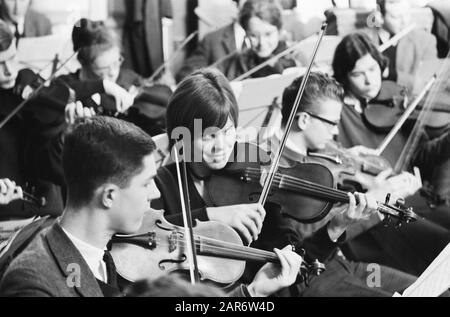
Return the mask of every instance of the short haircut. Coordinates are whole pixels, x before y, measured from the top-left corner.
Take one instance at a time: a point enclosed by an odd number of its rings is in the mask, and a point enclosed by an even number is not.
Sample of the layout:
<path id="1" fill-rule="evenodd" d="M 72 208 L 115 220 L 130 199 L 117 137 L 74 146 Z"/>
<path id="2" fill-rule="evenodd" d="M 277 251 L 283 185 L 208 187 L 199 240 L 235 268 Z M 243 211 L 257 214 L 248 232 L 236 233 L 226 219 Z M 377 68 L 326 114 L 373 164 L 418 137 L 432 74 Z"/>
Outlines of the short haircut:
<path id="1" fill-rule="evenodd" d="M 14 36 L 11 31 L 8 25 L 4 21 L 0 20 L 0 52 L 3 52 L 9 49 L 14 40 Z"/>
<path id="2" fill-rule="evenodd" d="M 240 11 L 239 17 L 239 21 L 242 27 L 246 30 L 248 30 L 249 22 L 253 17 L 257 17 L 266 22 L 277 27 L 279 30 L 282 29 L 283 22 L 282 21 L 282 8 L 277 0 L 247 0 L 242 7 Z"/>
<path id="3" fill-rule="evenodd" d="M 78 51 L 78 59 L 83 66 L 88 66 L 92 64 L 99 55 L 114 48 L 121 48 L 117 38 L 114 34 L 112 30 L 108 29 L 102 21 L 93 21 L 86 19 L 82 19 L 75 24 L 72 33 L 72 38 L 74 51 Z"/>
<path id="4" fill-rule="evenodd" d="M 239 111 L 236 98 L 232 89 L 227 79 L 220 71 L 213 69 L 202 69 L 192 74 L 181 82 L 170 99 L 167 108 L 166 123 L 168 135 L 171 140 L 171 148 L 176 142 L 171 139 L 172 133 L 176 128 L 183 127 L 187 128 L 193 135 L 194 131 L 194 121 L 198 119 L 202 120 L 202 124 L 203 130 L 210 128 L 218 128 L 222 129 L 226 124 L 230 117 L 236 128 L 238 124 Z"/>
<path id="5" fill-rule="evenodd" d="M 343 39 L 337 47 L 335 53 L 332 65 L 333 66 L 334 76 L 344 87 L 347 87 L 348 81 L 348 75 L 354 68 L 359 59 L 369 54 L 372 56 L 379 65 L 382 71 L 384 71 L 388 65 L 388 59 L 382 55 L 366 34 L 361 32 L 357 32 L 348 35 Z"/>
<path id="6" fill-rule="evenodd" d="M 79 120 L 66 135 L 63 153 L 63 169 L 69 197 L 69 202 L 72 207 L 79 207 L 89 203 L 92 199 L 97 188 L 107 183 L 112 183 L 122 188 L 126 188 L 134 176 L 138 175 L 143 169 L 143 159 L 154 152 L 156 147 L 151 137 L 139 128 L 132 124 L 118 119 L 105 117 L 95 117 Z"/>
<path id="7" fill-rule="evenodd" d="M 306 85 L 305 91 L 298 110 L 297 113 L 306 112 L 310 112 L 314 114 L 320 115 L 317 109 L 317 105 L 319 101 L 331 99 L 339 102 L 343 102 L 344 94 L 344 89 L 337 81 L 325 74 L 319 73 L 311 73 L 311 74 Z M 299 90 L 304 77 L 302 76 L 294 81 L 288 88 L 286 88 L 283 94 L 282 105 L 282 123 L 285 125 L 288 121 L 290 116 Z"/>

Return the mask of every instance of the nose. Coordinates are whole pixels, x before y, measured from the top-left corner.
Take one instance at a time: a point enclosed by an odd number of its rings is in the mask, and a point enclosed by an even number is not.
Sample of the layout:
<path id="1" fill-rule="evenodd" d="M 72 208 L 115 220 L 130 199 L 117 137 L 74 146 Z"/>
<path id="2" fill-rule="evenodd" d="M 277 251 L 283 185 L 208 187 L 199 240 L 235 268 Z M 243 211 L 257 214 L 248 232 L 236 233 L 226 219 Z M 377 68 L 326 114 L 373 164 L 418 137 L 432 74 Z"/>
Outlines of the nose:
<path id="1" fill-rule="evenodd" d="M 220 133 L 217 135 L 216 136 L 213 149 L 214 153 L 221 152 L 225 147 L 226 142 L 225 139 L 225 135 L 222 133 Z"/>
<path id="2" fill-rule="evenodd" d="M 4 76 L 9 78 L 10 77 L 12 76 L 12 68 L 10 63 L 9 62 L 5 62 L 3 65 L 3 70 Z"/>

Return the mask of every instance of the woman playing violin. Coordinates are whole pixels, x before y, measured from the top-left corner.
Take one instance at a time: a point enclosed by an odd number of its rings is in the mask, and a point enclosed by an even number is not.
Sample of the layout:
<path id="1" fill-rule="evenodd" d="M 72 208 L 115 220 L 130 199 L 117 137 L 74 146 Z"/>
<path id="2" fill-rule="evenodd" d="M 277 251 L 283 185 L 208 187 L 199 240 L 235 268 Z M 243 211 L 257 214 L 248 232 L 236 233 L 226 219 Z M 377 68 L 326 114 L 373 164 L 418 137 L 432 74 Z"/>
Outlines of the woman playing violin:
<path id="1" fill-rule="evenodd" d="M 346 36 L 337 48 L 333 62 L 334 76 L 344 87 L 345 91 L 344 105 L 342 112 L 337 139 L 345 148 L 361 145 L 371 149 L 377 148 L 384 139 L 387 134 L 374 131 L 369 127 L 364 117 L 364 109 L 379 95 L 382 85 L 382 73 L 388 62 L 366 36 L 360 32 Z M 363 260 L 367 257 L 396 267 L 414 274 L 420 274 L 449 241 L 449 234 L 447 229 L 428 221 L 421 221 L 417 223 L 403 228 L 400 236 L 394 232 L 380 228 L 372 230 L 348 244 L 348 257 L 357 260 Z M 446 133 L 441 137 L 432 141 L 422 142 L 412 161 L 412 166 L 419 166 L 425 179 L 430 177 L 432 168 L 450 157 L 450 134 Z M 408 131 L 401 131 L 394 139 L 383 155 L 394 165 L 397 161 L 408 137 Z M 416 195 L 408 204 L 413 206 L 415 211 L 420 214 L 427 214 L 429 219 L 434 219 L 423 199 Z M 417 182 L 412 179 L 408 182 L 403 184 L 411 196 L 418 189 Z M 421 255 L 417 261 L 408 260 L 416 255 L 417 250 L 421 250 Z M 397 251 L 403 249 L 403 254 Z"/>
<path id="2" fill-rule="evenodd" d="M 386 133 L 381 133 L 372 129 L 365 119 L 364 112 L 366 107 L 376 100 L 382 89 L 382 74 L 389 63 L 371 42 L 364 33 L 354 33 L 345 37 L 336 50 L 333 63 L 334 77 L 345 87 L 345 105 L 343 109 L 338 139 L 343 146 L 348 148 L 358 145 L 363 145 L 371 149 L 376 149 L 386 137 Z M 438 139 L 422 143 L 412 162 L 411 167 L 417 166 L 421 169 L 424 179 L 432 175 L 432 168 L 444 162 L 450 158 L 450 133 L 447 132 Z M 383 154 L 393 166 L 396 163 L 405 145 L 409 132 L 404 131 L 396 136 Z"/>
<path id="3" fill-rule="evenodd" d="M 251 45 L 251 48 L 240 53 L 219 65 L 218 67 L 226 76 L 229 80 L 233 80 L 253 68 L 259 65 L 288 48 L 287 44 L 282 38 L 282 10 L 277 2 L 273 0 L 251 0 L 245 2 L 240 11 L 239 17 L 239 21 L 246 33 Z M 282 58 L 270 65 L 253 74 L 252 78 L 263 77 L 274 74 L 280 74 L 287 68 L 296 67 L 296 61 L 292 58 L 288 56 Z"/>
<path id="4" fill-rule="evenodd" d="M 373 210 L 373 203 L 363 195 L 358 194 L 361 203 L 357 206 L 353 195 L 350 205 L 344 208 L 345 216 L 335 220 L 333 224 L 318 231 L 311 238 L 305 239 L 297 229 L 296 224 L 281 215 L 279 207 L 269 203 L 264 208 L 259 205 L 239 205 L 220 207 L 215 207 L 209 199 L 208 181 L 216 173 L 225 169 L 236 144 L 237 104 L 227 81 L 220 73 L 212 70 L 204 70 L 193 74 L 180 84 L 169 104 L 167 118 L 168 133 L 174 147 L 180 133 L 184 136 L 183 141 L 193 158 L 199 158 L 188 163 L 188 182 L 194 219 L 206 221 L 211 220 L 217 221 L 230 225 L 248 242 L 256 241 L 255 246 L 268 250 L 288 244 L 296 245 L 298 251 L 304 246 L 321 260 L 326 259 L 335 252 L 337 246 L 345 237 L 344 233 L 347 222 L 364 217 Z M 162 195 L 160 203 L 154 203 L 153 207 L 165 210 L 167 219 L 177 224 L 183 223 L 179 212 L 180 198 L 174 189 L 178 187 L 176 180 L 176 165 L 171 165 L 159 169 L 156 183 Z M 365 286 L 364 281 L 349 274 L 348 280 L 355 294 L 371 296 L 389 296 L 394 289 L 378 290 L 371 290 Z M 321 283 L 310 291 L 318 296 L 336 295 L 341 297 L 343 289 L 339 286 L 329 287 L 327 279 L 317 278 Z M 414 279 L 407 276 L 400 287 L 405 287 Z M 223 187 L 223 195 L 227 195 L 227 189 Z M 300 292 L 305 291 L 299 287 Z"/>

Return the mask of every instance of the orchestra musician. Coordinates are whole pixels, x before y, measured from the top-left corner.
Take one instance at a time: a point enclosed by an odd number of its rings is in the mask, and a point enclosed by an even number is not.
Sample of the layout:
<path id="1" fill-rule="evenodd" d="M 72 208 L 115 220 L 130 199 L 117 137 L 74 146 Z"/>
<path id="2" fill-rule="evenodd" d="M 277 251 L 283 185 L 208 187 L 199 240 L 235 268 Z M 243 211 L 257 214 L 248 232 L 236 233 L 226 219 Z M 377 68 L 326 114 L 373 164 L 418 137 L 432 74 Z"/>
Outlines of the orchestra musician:
<path id="1" fill-rule="evenodd" d="M 411 90 L 414 88 L 415 81 L 420 66 L 421 62 L 428 60 L 432 60 L 437 58 L 437 42 L 435 36 L 421 27 L 417 27 L 389 48 L 383 53 L 389 60 L 389 73 L 385 78 L 396 82 L 401 85 L 406 87 Z M 369 28 L 365 30 L 373 42 L 377 46 L 382 45 L 394 36 L 413 24 L 411 11 L 412 7 L 411 1 L 405 0 L 377 0 L 382 20 L 381 27 Z"/>
<path id="2" fill-rule="evenodd" d="M 63 153 L 63 167 L 68 189 L 67 205 L 61 218 L 50 226 L 43 229 L 9 265 L 0 283 L 0 297 L 112 297 L 121 296 L 122 291 L 113 260 L 106 247 L 114 234 L 133 234 L 140 228 L 151 201 L 158 198 L 160 194 L 155 185 L 156 165 L 154 158 L 155 144 L 149 135 L 132 124 L 114 118 L 104 117 L 94 117 L 78 120 L 66 135 Z M 268 296 L 282 288 L 293 284 L 297 277 L 302 259 L 288 247 L 281 251 L 275 250 L 282 264 L 267 264 L 249 285 L 239 287 L 229 296 Z M 70 280 L 69 270 L 78 269 L 79 275 Z"/>
<path id="3" fill-rule="evenodd" d="M 233 53 L 241 52 L 248 47 L 248 40 L 246 37 L 246 33 L 239 22 L 237 16 L 234 22 L 224 27 L 205 35 L 193 53 L 187 58 L 182 67 L 176 76 L 177 82 L 181 82 L 185 78 L 196 70 L 210 66 Z M 233 2 L 236 6 L 237 13 L 245 0 L 233 0 Z"/>
<path id="4" fill-rule="evenodd" d="M 220 72 L 206 69 L 196 72 L 184 80 L 177 88 L 168 106 L 167 120 L 168 134 L 173 147 L 177 141 L 177 133 L 181 130 L 188 134 L 183 136 L 184 146 L 189 148 L 192 157 L 200 160 L 188 160 L 188 182 L 193 218 L 202 221 L 218 221 L 233 227 L 247 243 L 253 242 L 256 247 L 269 250 L 288 244 L 296 245 L 296 251 L 305 246 L 307 254 L 311 252 L 311 256 L 326 260 L 334 255 L 338 246 L 344 241 L 346 228 L 350 223 L 366 217 L 376 209 L 373 199 L 361 194 L 356 194 L 361 203 L 356 207 L 355 196 L 351 195 L 351 205 L 341 207 L 338 214 L 328 225 L 321 228 L 309 238 L 303 236 L 293 221 L 283 217 L 278 207 L 270 203 L 263 207 L 257 204 L 216 207 L 212 204 L 208 189 L 208 183 L 214 173 L 223 170 L 227 165 L 236 144 L 236 131 L 238 116 L 236 100 L 226 79 Z M 362 269 L 364 265 L 348 265 L 347 269 L 340 270 L 341 262 L 335 258 L 333 267 L 322 276 L 313 279 L 311 287 L 306 289 L 301 284 L 294 290 L 287 291 L 289 296 L 297 295 L 314 296 L 391 296 L 393 292 L 407 287 L 415 278 L 406 274 L 385 268 L 387 283 L 382 288 L 372 289 L 367 287 Z M 153 203 L 153 208 L 165 210 L 166 219 L 178 225 L 182 225 L 182 218 L 179 212 L 180 200 L 179 193 L 173 188 L 178 188 L 176 177 L 176 164 L 159 168 L 156 183 L 161 193 L 161 199 Z M 244 279 L 251 276 L 251 264 L 248 262 L 249 273 Z M 195 118 L 197 123 L 202 122 L 202 127 L 194 126 Z"/>
<path id="5" fill-rule="evenodd" d="M 364 33 L 354 33 L 345 37 L 337 48 L 333 63 L 333 67 L 336 80 L 342 84 L 345 90 L 344 106 L 342 112 L 337 139 L 346 148 L 362 145 L 370 149 L 376 149 L 385 138 L 386 133 L 377 132 L 368 126 L 364 116 L 364 109 L 380 92 L 382 85 L 382 73 L 387 65 L 386 59 L 381 54 Z M 400 239 L 392 232 L 380 229 L 369 231 L 366 236 L 359 237 L 358 244 L 349 245 L 353 258 L 362 260 L 358 256 L 365 254 L 380 261 L 387 261 L 403 270 L 417 274 L 422 273 L 429 261 L 434 259 L 436 252 L 440 252 L 445 244 L 448 243 L 448 230 L 440 225 L 440 221 L 433 218 L 433 213 L 420 197 L 416 194 L 407 202 L 415 208 L 417 213 L 426 217 L 437 224 L 421 221 L 416 224 L 401 229 L 401 234 L 404 238 Z M 433 168 L 450 157 L 450 136 L 448 132 L 438 138 L 428 141 L 422 141 L 412 160 L 411 167 L 418 166 L 424 179 L 430 178 Z M 408 132 L 404 130 L 397 134 L 383 155 L 394 166 L 405 146 L 408 136 Z M 395 250 L 396 248 L 404 250 L 412 256 L 420 250 L 420 261 L 408 261 L 406 256 L 399 257 Z M 435 235 L 442 237 L 436 243 L 420 238 Z M 386 248 L 385 245 L 395 245 L 396 243 L 400 244 L 391 248 Z M 416 247 L 424 243 L 429 246 Z"/>
<path id="6" fill-rule="evenodd" d="M 0 207 L 0 221 L 5 221 L 19 219 L 25 219 L 33 217 L 37 214 L 43 215 L 48 214 L 59 214 L 62 208 L 62 203 L 61 194 L 58 188 L 45 181 L 37 179 L 33 176 L 33 172 L 26 162 L 26 156 L 27 150 L 32 144 L 32 133 L 29 116 L 22 112 L 13 118 L 0 131 L 0 178 L 6 178 L 10 179 L 23 188 L 28 184 L 36 189 L 37 195 L 45 197 L 48 203 L 46 207 L 38 210 L 28 203 L 18 202 L 13 202 L 7 206 Z M 7 117 L 23 100 L 14 91 L 19 69 L 19 65 L 16 56 L 16 46 L 13 35 L 6 23 L 0 20 L 0 121 Z"/>
<path id="7" fill-rule="evenodd" d="M 288 48 L 287 44 L 283 38 L 283 31 L 282 10 L 277 0 L 247 0 L 243 5 L 239 14 L 239 22 L 244 29 L 250 44 L 250 48 L 234 55 L 220 63 L 217 68 L 223 72 L 230 81 L 244 74 L 255 67 L 265 62 Z M 275 61 L 252 75 L 253 78 L 263 77 L 274 74 L 281 74 L 285 69 L 297 66 L 296 60 L 292 56 L 288 55 Z"/>

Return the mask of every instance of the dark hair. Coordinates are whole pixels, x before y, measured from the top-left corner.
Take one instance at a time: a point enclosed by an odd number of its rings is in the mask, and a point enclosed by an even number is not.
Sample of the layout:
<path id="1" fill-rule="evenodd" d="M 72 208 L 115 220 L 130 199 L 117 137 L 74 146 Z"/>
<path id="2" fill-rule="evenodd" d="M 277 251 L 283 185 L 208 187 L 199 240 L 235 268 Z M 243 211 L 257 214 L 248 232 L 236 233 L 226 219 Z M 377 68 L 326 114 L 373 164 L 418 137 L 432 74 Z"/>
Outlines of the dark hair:
<path id="1" fill-rule="evenodd" d="M 248 30 L 248 25 L 251 18 L 256 17 L 275 26 L 280 30 L 282 27 L 282 10 L 277 0 L 247 0 L 240 11 L 239 17 L 239 21 L 242 26 L 245 30 Z"/>
<path id="2" fill-rule="evenodd" d="M 203 130 L 213 127 L 223 128 L 226 124 L 229 117 L 237 128 L 239 112 L 236 98 L 226 77 L 220 71 L 213 69 L 202 69 L 192 74 L 180 83 L 169 101 L 167 109 L 166 124 L 172 147 L 176 141 L 171 138 L 173 130 L 179 127 L 183 127 L 188 128 L 191 133 L 194 133 L 194 119 L 201 119 Z"/>
<path id="3" fill-rule="evenodd" d="M 303 112 L 311 112 L 318 115 L 316 107 L 318 102 L 327 99 L 335 100 L 339 102 L 343 102 L 344 94 L 344 89 L 337 81 L 325 74 L 319 73 L 312 73 L 308 80 L 304 94 L 299 106 L 298 113 Z M 294 81 L 288 88 L 286 88 L 283 94 L 282 105 L 282 123 L 285 125 L 288 121 L 294 105 L 297 95 L 304 77 L 302 76 Z"/>
<path id="4" fill-rule="evenodd" d="M 12 18 L 8 8 L 4 0 L 0 0 L 0 19 L 5 21 L 8 22 L 12 22 Z"/>
<path id="5" fill-rule="evenodd" d="M 117 40 L 111 30 L 106 27 L 103 21 L 93 21 L 86 19 L 82 19 L 75 24 L 72 33 L 72 39 L 74 51 L 78 51 L 78 59 L 83 66 L 91 65 L 100 54 L 116 47 L 120 48 L 119 42 Z"/>
<path id="6" fill-rule="evenodd" d="M 154 152 L 156 146 L 151 137 L 139 128 L 132 124 L 121 120 L 105 117 L 95 117 L 78 121 L 66 135 L 63 153 L 63 169 L 68 190 L 69 202 L 73 207 L 79 207 L 90 202 L 96 189 L 103 184 L 110 182 L 122 188 L 127 187 L 132 178 L 141 172 L 143 168 L 143 159 Z"/>
<path id="7" fill-rule="evenodd" d="M 14 40 L 14 36 L 11 31 L 8 25 L 4 21 L 0 20 L 0 52 L 3 52 L 9 49 Z"/>
<path id="8" fill-rule="evenodd" d="M 366 34 L 361 32 L 356 32 L 348 35 L 343 39 L 337 47 L 335 53 L 332 65 L 334 72 L 334 76 L 338 82 L 347 87 L 348 75 L 354 68 L 359 59 L 369 54 L 377 61 L 382 71 L 388 66 L 388 59 L 382 55 Z"/>
<path id="9" fill-rule="evenodd" d="M 175 274 L 164 276 L 152 281 L 148 280 L 140 281 L 132 285 L 129 289 L 125 291 L 127 297 L 177 297 L 181 298 L 190 297 L 225 297 L 225 294 L 218 289 L 205 285 L 200 284 L 193 286 L 184 280 L 179 276 Z"/>

